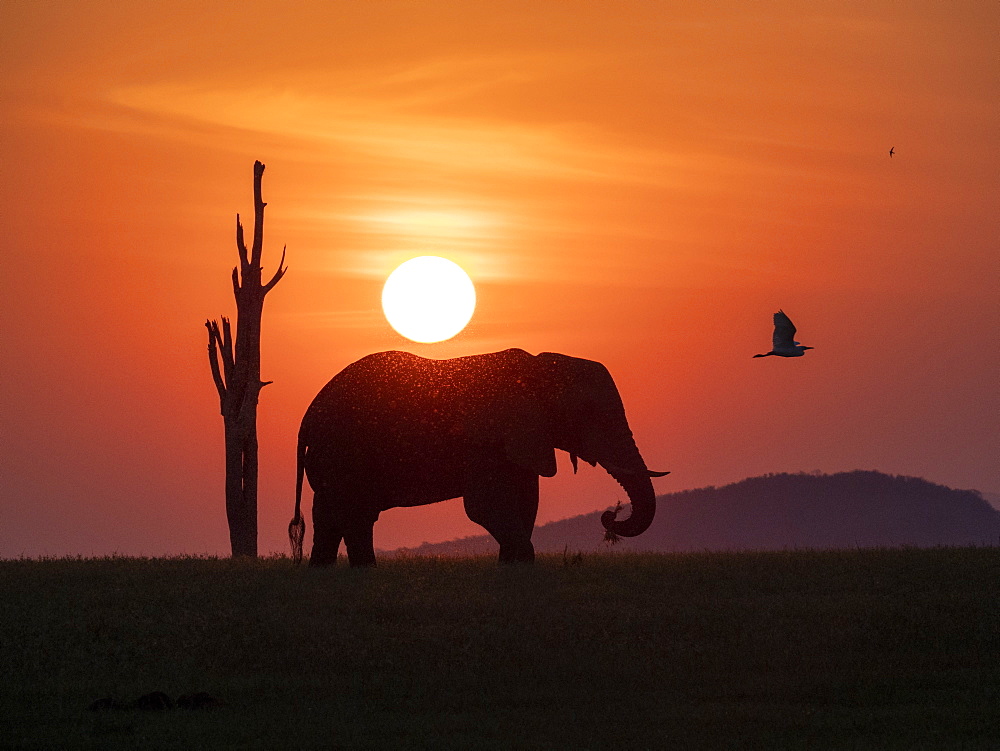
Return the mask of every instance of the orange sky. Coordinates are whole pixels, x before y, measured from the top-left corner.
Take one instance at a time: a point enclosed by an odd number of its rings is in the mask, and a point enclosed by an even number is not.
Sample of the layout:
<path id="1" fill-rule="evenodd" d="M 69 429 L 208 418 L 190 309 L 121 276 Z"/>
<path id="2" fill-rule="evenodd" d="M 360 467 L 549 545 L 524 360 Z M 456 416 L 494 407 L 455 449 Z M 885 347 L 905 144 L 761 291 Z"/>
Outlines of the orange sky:
<path id="1" fill-rule="evenodd" d="M 233 313 L 234 214 L 252 215 L 252 163 L 265 161 L 265 277 L 288 245 L 288 275 L 266 299 L 261 410 L 261 550 L 284 551 L 293 500 L 295 435 L 301 415 L 319 388 L 342 367 L 368 352 L 394 348 L 444 358 L 515 346 L 600 359 L 614 374 L 647 464 L 673 473 L 655 484 L 659 493 L 723 483 L 766 472 L 865 469 L 920 476 L 952 486 L 1000 492 L 1000 260 L 1000 64 L 997 53 L 1000 7 L 996 2 L 550 2 L 208 3 L 3 3 L 0 55 L 3 372 L 0 555 L 226 553 L 221 420 L 205 351 L 204 318 Z M 479 305 L 469 329 L 443 345 L 409 344 L 387 327 L 378 305 L 382 281 L 396 264 L 421 253 L 442 255 L 462 264 L 477 284 Z M 621 493 L 604 472 L 584 466 L 574 479 L 563 454 L 558 477 L 543 481 L 539 523 L 611 506 Z M 375 545 L 387 548 L 481 532 L 451 503 L 383 514 Z M 769 346 L 771 313 L 782 307 L 813 350 L 800 360 L 750 358 Z"/>

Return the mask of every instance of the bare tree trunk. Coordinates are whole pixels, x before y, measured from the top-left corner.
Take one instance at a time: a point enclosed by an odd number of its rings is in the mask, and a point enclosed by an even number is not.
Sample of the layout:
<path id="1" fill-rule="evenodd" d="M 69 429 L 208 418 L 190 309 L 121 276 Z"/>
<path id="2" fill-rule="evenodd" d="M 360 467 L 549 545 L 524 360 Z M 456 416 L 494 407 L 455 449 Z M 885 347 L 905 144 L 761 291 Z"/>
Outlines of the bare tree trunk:
<path id="1" fill-rule="evenodd" d="M 226 508 L 233 556 L 257 556 L 257 506 L 258 452 L 256 418 L 260 390 L 269 383 L 260 381 L 260 335 L 264 297 L 286 273 L 284 248 L 277 270 L 266 284 L 262 284 L 261 260 L 263 240 L 264 203 L 261 197 L 261 179 L 265 167 L 259 160 L 254 163 L 254 188 L 255 216 L 252 246 L 249 253 L 245 245 L 242 225 L 237 213 L 236 236 L 240 266 L 233 269 L 232 280 L 237 307 L 237 331 L 234 343 L 229 320 L 222 316 L 220 325 L 216 320 L 207 321 L 209 362 L 220 399 L 220 409 L 224 420 L 226 472 Z"/>

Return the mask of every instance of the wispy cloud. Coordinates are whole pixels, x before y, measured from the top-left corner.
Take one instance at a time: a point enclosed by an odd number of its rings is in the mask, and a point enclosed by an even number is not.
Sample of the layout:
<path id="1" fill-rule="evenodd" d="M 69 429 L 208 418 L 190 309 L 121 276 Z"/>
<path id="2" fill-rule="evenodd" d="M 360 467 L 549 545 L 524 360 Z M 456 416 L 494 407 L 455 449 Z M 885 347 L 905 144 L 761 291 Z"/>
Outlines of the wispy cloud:
<path id="1" fill-rule="evenodd" d="M 107 121 L 104 127 L 151 128 L 161 137 L 216 139 L 247 152 L 248 141 L 263 143 L 272 151 L 284 149 L 305 163 L 334 166 L 339 182 L 331 195 L 316 195 L 290 210 L 301 225 L 321 236 L 338 237 L 336 254 L 315 254 L 312 265 L 340 275 L 382 279 L 397 264 L 416 254 L 447 254 L 481 281 L 539 278 L 551 273 L 555 248 L 572 246 L 575 273 L 587 274 L 588 249 L 597 237 L 649 234 L 612 210 L 582 216 L 573 205 L 581 193 L 611 191 L 622 201 L 629 189 L 698 190 L 698 175 L 723 173 L 727 166 L 702 154 L 671 152 L 661 143 L 629 141 L 598 117 L 585 123 L 550 109 L 543 114 L 493 107 L 493 100 L 523 87 L 544 91 L 551 78 L 585 75 L 599 58 L 522 55 L 514 58 L 462 57 L 431 59 L 407 66 L 364 71 L 297 75 L 294 88 L 269 83 L 248 87 L 220 81 L 159 83 L 114 88 L 105 99 L 120 115 Z"/>
<path id="2" fill-rule="evenodd" d="M 636 183 L 666 181 L 682 157 L 622 143 L 596 125 L 577 122 L 543 122 L 485 114 L 449 115 L 450 104 L 497 89 L 517 85 L 545 86 L 540 66 L 523 61 L 513 66 L 492 58 L 434 60 L 402 69 L 372 72 L 352 78 L 340 72 L 334 82 L 318 80 L 317 74 L 298 76 L 294 87 L 273 84 L 254 87 L 189 82 L 155 83 L 115 88 L 106 95 L 108 103 L 170 123 L 178 132 L 210 126 L 281 138 L 292 144 L 305 143 L 315 148 L 314 158 L 326 161 L 363 159 L 372 164 L 396 163 L 443 173 L 565 180 L 594 180 Z M 544 76 L 555 75 L 571 63 L 547 60 Z M 112 120 L 106 126 L 113 128 L 121 125 Z"/>

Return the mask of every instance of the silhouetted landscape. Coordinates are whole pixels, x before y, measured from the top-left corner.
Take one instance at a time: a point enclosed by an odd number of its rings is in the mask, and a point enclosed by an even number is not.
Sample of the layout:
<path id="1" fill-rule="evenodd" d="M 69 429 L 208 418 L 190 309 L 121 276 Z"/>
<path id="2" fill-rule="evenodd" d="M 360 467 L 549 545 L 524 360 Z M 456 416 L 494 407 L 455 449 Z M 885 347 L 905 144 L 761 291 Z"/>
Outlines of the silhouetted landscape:
<path id="1" fill-rule="evenodd" d="M 832 549 L 867 547 L 996 545 L 1000 539 L 1000 515 L 978 491 L 953 489 L 918 478 L 889 475 L 872 470 L 828 474 L 770 474 L 719 487 L 709 487 L 658 496 L 656 517 L 648 530 L 638 538 L 622 539 L 611 549 L 641 552 L 680 552 L 746 550 L 777 550 L 801 548 Z M 600 522 L 601 510 L 536 527 L 532 539 L 538 552 L 593 551 L 608 549 Z M 484 535 L 397 551 L 420 555 L 459 555 L 495 553 L 496 542 Z"/>
<path id="2" fill-rule="evenodd" d="M 374 569 L 339 566 L 304 570 L 285 558 L 135 558 L 0 560 L 0 597 L 6 614 L 0 664 L 0 747 L 32 749 L 396 749 L 852 749 L 995 748 L 999 732 L 1000 641 L 995 638 L 1000 546 L 771 552 L 590 555 L 540 554 L 534 566 L 498 566 L 495 557 L 388 557 Z"/>

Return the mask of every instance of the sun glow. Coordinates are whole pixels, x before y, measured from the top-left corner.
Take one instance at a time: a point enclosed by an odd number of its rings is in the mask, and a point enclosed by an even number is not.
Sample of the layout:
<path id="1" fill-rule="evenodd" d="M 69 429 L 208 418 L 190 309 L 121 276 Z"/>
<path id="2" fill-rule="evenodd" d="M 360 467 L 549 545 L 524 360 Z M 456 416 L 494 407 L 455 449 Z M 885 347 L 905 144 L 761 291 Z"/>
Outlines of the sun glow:
<path id="1" fill-rule="evenodd" d="M 474 285 L 465 271 L 452 261 L 436 256 L 420 256 L 406 261 L 395 269 L 386 280 L 382 295 L 382 307 L 387 320 L 400 335 L 417 342 L 429 343 L 447 340 L 458 334 L 468 323 L 475 309 L 476 297 Z"/>

